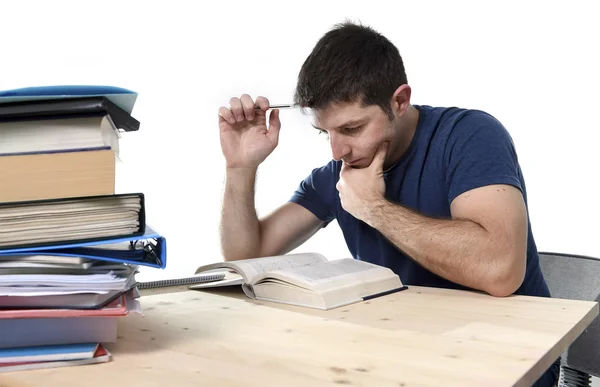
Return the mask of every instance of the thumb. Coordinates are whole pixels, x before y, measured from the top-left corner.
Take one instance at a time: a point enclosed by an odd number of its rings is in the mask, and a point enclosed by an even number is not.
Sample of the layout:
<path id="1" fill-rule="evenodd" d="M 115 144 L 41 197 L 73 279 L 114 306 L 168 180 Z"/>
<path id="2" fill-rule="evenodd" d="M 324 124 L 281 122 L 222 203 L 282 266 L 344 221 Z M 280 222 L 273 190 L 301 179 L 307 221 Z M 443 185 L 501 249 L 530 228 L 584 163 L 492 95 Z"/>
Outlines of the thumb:
<path id="1" fill-rule="evenodd" d="M 382 172 L 383 170 L 383 166 L 389 147 L 389 143 L 390 142 L 386 141 L 379 146 L 371 163 L 370 168 L 374 169 L 378 172 Z"/>
<path id="2" fill-rule="evenodd" d="M 279 109 L 275 109 L 270 113 L 269 120 L 269 127 L 267 132 L 267 136 L 273 144 L 277 145 L 278 141 L 279 133 L 281 126 L 281 122 L 279 118 Z"/>

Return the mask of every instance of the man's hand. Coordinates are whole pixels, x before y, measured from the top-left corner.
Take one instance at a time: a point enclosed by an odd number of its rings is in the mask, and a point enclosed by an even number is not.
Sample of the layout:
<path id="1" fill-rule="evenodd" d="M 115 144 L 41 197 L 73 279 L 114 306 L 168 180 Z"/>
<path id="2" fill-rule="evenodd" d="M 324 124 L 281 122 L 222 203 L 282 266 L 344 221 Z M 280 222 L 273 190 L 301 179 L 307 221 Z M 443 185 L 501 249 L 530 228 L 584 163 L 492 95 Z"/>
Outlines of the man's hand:
<path id="1" fill-rule="evenodd" d="M 368 222 L 367 220 L 373 207 L 385 200 L 385 183 L 383 177 L 383 166 L 389 144 L 385 142 L 379 146 L 370 165 L 365 168 L 359 169 L 343 164 L 340 174 L 340 179 L 336 185 L 340 198 L 342 207 L 356 218 Z"/>
<path id="2" fill-rule="evenodd" d="M 227 168 L 256 169 L 276 147 L 278 143 L 280 123 L 278 110 L 273 110 L 269 118 L 269 128 L 266 124 L 266 112 L 269 107 L 269 101 L 263 97 L 258 97 L 255 103 L 249 95 L 245 94 L 240 98 L 230 98 L 230 108 L 224 107 L 219 108 L 219 123 L 221 146 L 226 160 Z"/>

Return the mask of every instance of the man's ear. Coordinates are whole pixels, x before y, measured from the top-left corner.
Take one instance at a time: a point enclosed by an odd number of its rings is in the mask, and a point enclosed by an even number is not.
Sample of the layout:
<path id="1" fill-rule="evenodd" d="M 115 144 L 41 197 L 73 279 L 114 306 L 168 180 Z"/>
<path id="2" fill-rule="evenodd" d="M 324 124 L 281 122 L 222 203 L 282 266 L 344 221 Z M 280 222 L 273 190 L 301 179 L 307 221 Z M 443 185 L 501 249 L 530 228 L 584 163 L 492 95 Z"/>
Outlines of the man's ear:
<path id="1" fill-rule="evenodd" d="M 396 116 L 399 117 L 403 115 L 406 112 L 410 105 L 411 89 L 408 84 L 403 84 L 396 89 L 392 97 L 391 103 L 392 109 Z"/>

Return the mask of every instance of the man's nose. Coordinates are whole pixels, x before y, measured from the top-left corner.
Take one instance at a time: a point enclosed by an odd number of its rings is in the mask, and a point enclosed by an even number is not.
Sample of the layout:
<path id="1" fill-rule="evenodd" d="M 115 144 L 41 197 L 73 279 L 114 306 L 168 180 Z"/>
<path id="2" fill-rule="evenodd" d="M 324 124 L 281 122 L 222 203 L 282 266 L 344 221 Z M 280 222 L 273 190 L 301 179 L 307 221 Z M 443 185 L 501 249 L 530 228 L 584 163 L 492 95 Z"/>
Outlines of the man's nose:
<path id="1" fill-rule="evenodd" d="M 346 144 L 341 137 L 335 134 L 330 134 L 330 144 L 332 151 L 332 156 L 334 160 L 338 161 L 351 152 L 350 146 Z"/>

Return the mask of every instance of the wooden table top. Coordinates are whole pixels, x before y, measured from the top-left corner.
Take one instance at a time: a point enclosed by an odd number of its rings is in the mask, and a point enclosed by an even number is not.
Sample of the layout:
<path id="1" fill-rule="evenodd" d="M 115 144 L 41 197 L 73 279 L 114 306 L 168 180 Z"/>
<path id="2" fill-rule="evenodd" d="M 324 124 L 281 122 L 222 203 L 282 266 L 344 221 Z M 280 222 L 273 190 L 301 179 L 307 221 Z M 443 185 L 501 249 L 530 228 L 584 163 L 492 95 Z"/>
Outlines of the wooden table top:
<path id="1" fill-rule="evenodd" d="M 361 303 L 328 311 L 323 311 L 246 299 L 239 288 L 197 291 L 188 291 L 181 288 L 148 290 L 140 299 L 144 316 L 133 315 L 120 319 L 118 343 L 106 345 L 113 356 L 111 363 L 0 374 L 0 386 L 161 386 L 396 386 L 530 386 L 598 315 L 598 304 L 594 302 L 516 296 L 497 298 L 479 293 L 412 286 L 407 290 Z"/>

